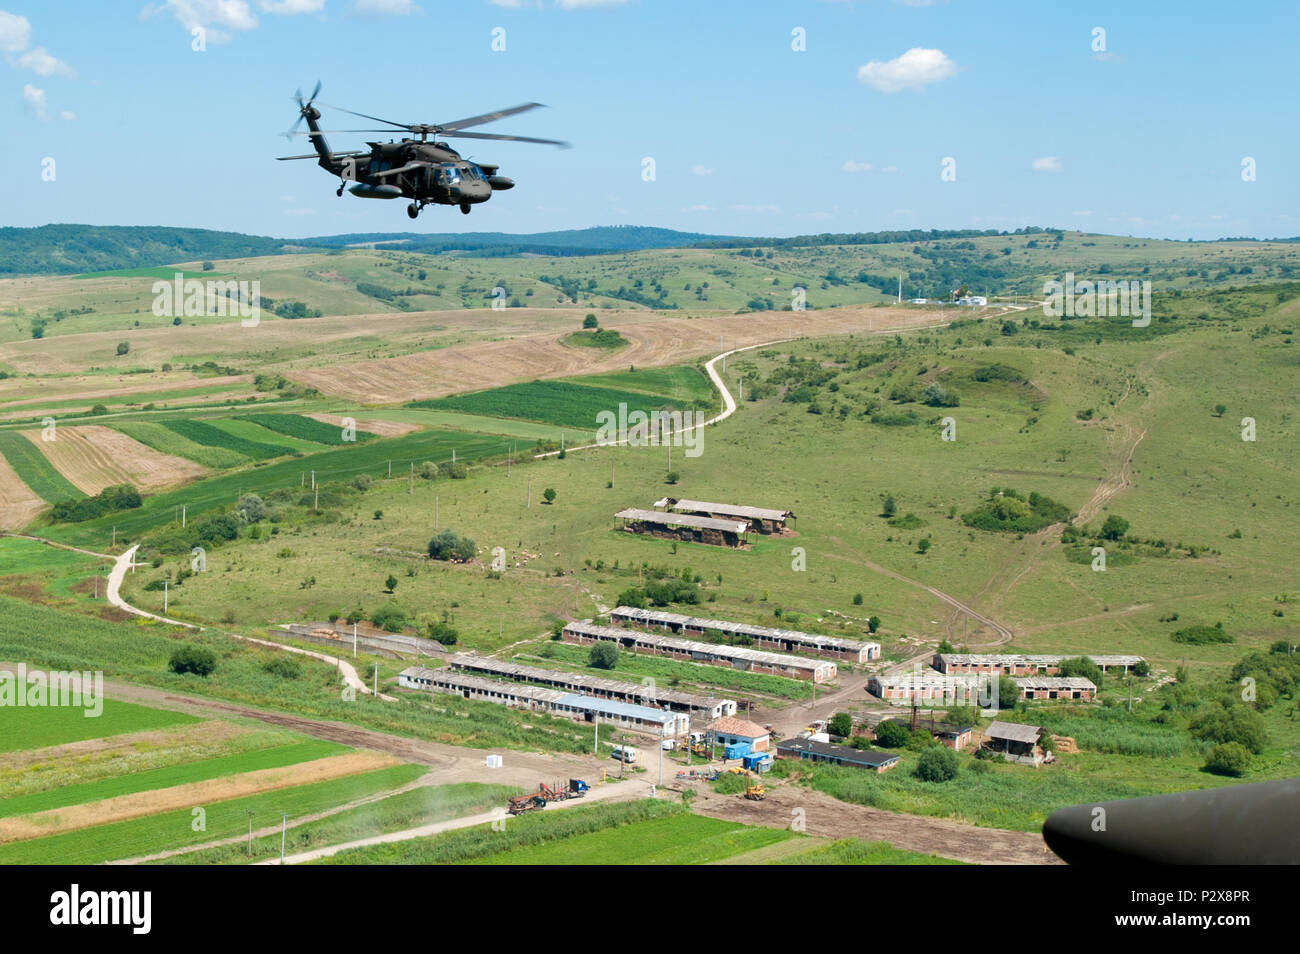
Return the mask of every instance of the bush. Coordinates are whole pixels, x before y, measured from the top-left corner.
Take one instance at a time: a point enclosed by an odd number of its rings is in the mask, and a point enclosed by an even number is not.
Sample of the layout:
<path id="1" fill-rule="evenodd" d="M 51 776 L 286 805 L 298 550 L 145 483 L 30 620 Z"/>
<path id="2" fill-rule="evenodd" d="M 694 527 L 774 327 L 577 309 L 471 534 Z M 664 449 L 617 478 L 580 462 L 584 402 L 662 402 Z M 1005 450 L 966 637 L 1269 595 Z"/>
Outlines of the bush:
<path id="1" fill-rule="evenodd" d="M 460 536 L 450 529 L 446 529 L 434 536 L 428 544 L 428 556 L 433 559 L 457 562 L 468 562 L 476 555 L 476 546 L 473 540 Z"/>
<path id="2" fill-rule="evenodd" d="M 297 661 L 286 656 L 278 656 L 263 664 L 263 670 L 269 674 L 284 679 L 298 679 L 302 674 L 302 667 Z"/>
<path id="3" fill-rule="evenodd" d="M 1079 657 L 1062 660 L 1059 666 L 1059 675 L 1063 677 L 1080 677 L 1089 679 L 1099 688 L 1102 684 L 1102 673 L 1100 669 L 1088 656 Z"/>
<path id="4" fill-rule="evenodd" d="M 1108 516 L 1101 529 L 1101 535 L 1104 539 L 1114 541 L 1120 540 L 1128 531 L 1130 527 L 1129 521 L 1117 515 L 1112 514 Z"/>
<path id="5" fill-rule="evenodd" d="M 618 646 L 611 642 L 603 641 L 593 645 L 590 650 L 588 658 L 588 665 L 593 668 L 609 670 L 615 669 L 620 655 Z"/>
<path id="6" fill-rule="evenodd" d="M 370 618 L 373 625 L 380 629 L 394 633 L 400 633 L 410 620 L 406 610 L 397 603 L 391 601 L 372 613 Z"/>
<path id="7" fill-rule="evenodd" d="M 853 719 L 851 714 L 847 712 L 839 712 L 832 716 L 828 724 L 828 731 L 832 734 L 842 737 L 848 737 L 852 734 L 853 726 Z"/>
<path id="8" fill-rule="evenodd" d="M 51 510 L 51 518 L 57 522 L 80 522 L 111 513 L 137 508 L 142 505 L 142 499 L 138 490 L 130 484 L 121 484 L 107 487 L 94 496 L 76 500 L 62 501 L 54 504 Z"/>
<path id="9" fill-rule="evenodd" d="M 1192 645 L 1206 645 L 1218 643 L 1231 643 L 1235 641 L 1235 637 L 1223 630 L 1222 623 L 1217 623 L 1214 627 L 1204 626 L 1191 626 L 1175 632 L 1170 636 L 1175 642 Z"/>
<path id="10" fill-rule="evenodd" d="M 636 587 L 632 587 L 621 592 L 616 601 L 618 605 L 642 609 L 647 608 L 647 596 L 643 589 Z"/>
<path id="11" fill-rule="evenodd" d="M 936 782 L 944 782 L 952 780 L 957 776 L 959 769 L 958 757 L 954 751 L 944 746 L 934 744 L 920 753 L 914 772 L 915 776 L 923 781 Z"/>
<path id="12" fill-rule="evenodd" d="M 176 674 L 185 674 L 190 673 L 205 677 L 215 670 L 217 661 L 215 653 L 207 648 L 191 644 L 186 644 L 173 651 L 169 660 L 169 669 Z"/>
<path id="13" fill-rule="evenodd" d="M 427 624 L 425 630 L 426 637 L 447 646 L 455 645 L 458 641 L 458 631 L 445 620 L 437 620 Z"/>
<path id="14" fill-rule="evenodd" d="M 239 497 L 236 506 L 236 512 L 244 523 L 256 523 L 265 518 L 267 511 L 266 505 L 260 496 L 254 493 L 248 493 Z"/>
<path id="15" fill-rule="evenodd" d="M 1242 744 L 1235 742 L 1229 742 L 1214 746 L 1209 753 L 1204 766 L 1205 770 L 1214 774 L 1235 777 L 1240 777 L 1249 769 L 1252 759 L 1251 752 Z"/>
<path id="16" fill-rule="evenodd" d="M 898 748 L 903 747 L 910 741 L 912 734 L 911 730 L 899 722 L 891 719 L 878 724 L 875 729 L 875 740 L 878 745 L 887 748 Z"/>
<path id="17" fill-rule="evenodd" d="M 1214 708 L 1189 724 L 1189 730 L 1194 737 L 1202 741 L 1220 744 L 1237 743 L 1256 754 L 1262 753 L 1267 745 L 1267 731 L 1262 715 L 1245 705 L 1235 704 L 1228 707 L 1219 704 Z"/>

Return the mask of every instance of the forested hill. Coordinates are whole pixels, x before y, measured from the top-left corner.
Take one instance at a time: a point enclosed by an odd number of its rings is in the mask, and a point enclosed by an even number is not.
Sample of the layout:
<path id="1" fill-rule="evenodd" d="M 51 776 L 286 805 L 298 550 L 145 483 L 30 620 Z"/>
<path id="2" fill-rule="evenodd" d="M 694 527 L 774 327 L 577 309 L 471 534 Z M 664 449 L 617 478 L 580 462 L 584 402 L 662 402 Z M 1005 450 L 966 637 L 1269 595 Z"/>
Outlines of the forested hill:
<path id="1" fill-rule="evenodd" d="M 261 256 L 281 253 L 288 244 L 286 240 L 210 230 L 153 226 L 99 226 L 72 224 L 56 224 L 32 228 L 0 227 L 0 276 L 28 274 L 75 274 L 87 272 L 148 267 L 193 260 Z"/>
<path id="2" fill-rule="evenodd" d="M 370 244 L 426 253 L 445 251 L 466 251 L 482 255 L 510 255 L 526 253 L 557 255 L 579 255 L 691 246 L 709 242 L 745 242 L 741 238 L 644 226 L 621 225 L 525 234 L 486 232 L 421 234 L 407 232 L 346 234 L 303 239 L 302 244 L 330 247 Z"/>

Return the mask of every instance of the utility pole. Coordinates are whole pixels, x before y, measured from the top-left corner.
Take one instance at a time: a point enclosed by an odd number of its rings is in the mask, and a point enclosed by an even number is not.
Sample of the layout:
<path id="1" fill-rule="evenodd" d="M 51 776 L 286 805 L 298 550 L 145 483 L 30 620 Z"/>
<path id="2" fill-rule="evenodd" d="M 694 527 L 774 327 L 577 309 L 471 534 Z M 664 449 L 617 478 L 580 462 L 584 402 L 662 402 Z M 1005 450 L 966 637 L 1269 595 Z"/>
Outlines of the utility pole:
<path id="1" fill-rule="evenodd" d="M 111 546 L 115 547 L 116 528 L 115 524 L 112 529 L 112 542 Z"/>
<path id="2" fill-rule="evenodd" d="M 280 862 L 283 866 L 285 857 L 285 835 L 287 824 L 287 814 L 282 812 L 282 834 L 281 857 Z"/>
<path id="3" fill-rule="evenodd" d="M 316 483 L 315 472 L 312 468 L 311 475 L 311 485 L 313 489 L 316 489 Z"/>
<path id="4" fill-rule="evenodd" d="M 531 503 L 531 477 L 529 477 L 527 487 L 526 509 L 530 509 Z"/>
<path id="5" fill-rule="evenodd" d="M 387 467 L 387 476 L 391 479 L 392 466 L 392 462 L 390 458 Z"/>
<path id="6" fill-rule="evenodd" d="M 357 653 L 357 624 L 355 621 L 353 624 L 353 656 L 355 660 Z"/>
<path id="7" fill-rule="evenodd" d="M 659 753 L 658 786 L 663 787 L 663 753 L 664 731 L 664 726 L 661 721 L 661 727 Z"/>
<path id="8" fill-rule="evenodd" d="M 373 664 L 373 696 L 378 699 L 377 684 L 378 664 L 377 662 Z"/>
<path id="9" fill-rule="evenodd" d="M 599 723 L 598 716 L 595 716 L 593 720 L 594 724 L 593 747 L 593 754 L 597 757 L 599 757 L 598 740 L 598 729 Z"/>
<path id="10" fill-rule="evenodd" d="M 413 494 L 413 478 L 414 466 L 413 461 L 410 464 L 410 470 L 408 480 L 408 494 Z"/>
<path id="11" fill-rule="evenodd" d="M 169 580 L 164 579 L 164 612 L 165 614 L 168 610 Z"/>
<path id="12" fill-rule="evenodd" d="M 314 492 L 314 511 L 319 514 L 319 487 L 315 487 Z"/>
<path id="13" fill-rule="evenodd" d="M 672 444 L 670 440 L 666 441 L 667 449 L 668 467 L 668 471 L 671 472 L 672 468 L 671 456 Z"/>
<path id="14" fill-rule="evenodd" d="M 187 505 L 183 504 L 181 509 L 182 523 L 182 528 L 186 528 L 187 514 Z"/>
<path id="15" fill-rule="evenodd" d="M 610 486 L 613 487 L 614 477 L 614 461 L 615 460 L 611 459 L 611 467 Z"/>
<path id="16" fill-rule="evenodd" d="M 247 854 L 251 859 L 252 853 L 252 820 L 255 812 L 250 810 L 245 810 L 248 817 L 249 826 Z"/>
<path id="17" fill-rule="evenodd" d="M 743 401 L 743 379 L 738 381 L 738 403 Z"/>
<path id="18" fill-rule="evenodd" d="M 439 518 L 439 499 L 438 495 L 435 495 L 435 531 L 438 530 Z"/>

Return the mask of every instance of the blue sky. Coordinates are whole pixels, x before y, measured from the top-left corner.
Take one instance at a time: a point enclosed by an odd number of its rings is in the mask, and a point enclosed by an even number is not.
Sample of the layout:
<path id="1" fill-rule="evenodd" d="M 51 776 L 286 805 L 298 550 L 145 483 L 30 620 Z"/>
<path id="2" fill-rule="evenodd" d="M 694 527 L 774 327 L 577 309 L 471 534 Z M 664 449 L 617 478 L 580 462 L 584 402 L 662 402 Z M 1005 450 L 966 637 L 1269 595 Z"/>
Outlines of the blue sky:
<path id="1" fill-rule="evenodd" d="M 1012 228 L 1033 224 L 1164 238 L 1300 235 L 1294 49 L 1300 6 L 1288 0 L 1237 6 L 1213 2 L 1088 2 L 927 0 L 625 0 L 108 0 L 102 3 L 0 1 L 0 165 L 7 188 L 0 202 L 0 226 L 72 222 L 192 226 L 291 237 L 358 231 L 533 231 L 624 223 L 728 234 L 774 235 L 901 228 Z M 296 119 L 290 94 L 319 80 L 322 102 L 405 121 L 445 121 L 531 100 L 550 106 L 483 129 L 567 139 L 575 148 L 461 141 L 464 153 L 499 164 L 518 184 L 467 216 L 432 206 L 413 224 L 400 203 L 334 197 L 335 182 L 311 162 L 276 162 L 273 157 L 311 151 L 278 135 Z M 322 106 L 326 129 L 368 125 Z M 356 148 L 364 136 L 331 136 L 333 148 Z M 206 51 L 192 50 L 193 26 L 205 29 Z M 955 181 L 942 180 L 943 159 L 955 159 Z M 1242 181 L 1242 162 L 1253 158 L 1256 181 Z M 641 177 L 645 157 L 655 159 L 655 181 Z M 491 49 L 497 27 L 505 29 L 505 51 Z M 41 179 L 46 157 L 54 159 L 55 181 Z M 795 28 L 804 31 L 806 50 L 793 50 Z"/>

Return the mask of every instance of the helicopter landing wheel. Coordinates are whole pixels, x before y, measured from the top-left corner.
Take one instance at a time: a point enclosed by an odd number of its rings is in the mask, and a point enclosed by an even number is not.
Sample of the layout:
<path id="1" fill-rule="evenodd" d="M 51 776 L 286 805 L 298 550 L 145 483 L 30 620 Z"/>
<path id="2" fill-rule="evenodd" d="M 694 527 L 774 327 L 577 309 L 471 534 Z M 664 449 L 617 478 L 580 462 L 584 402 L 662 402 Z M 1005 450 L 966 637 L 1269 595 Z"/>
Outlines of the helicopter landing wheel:
<path id="1" fill-rule="evenodd" d="M 413 202 L 407 206 L 407 215 L 412 219 L 416 219 L 419 213 L 419 207 Z"/>
<path id="2" fill-rule="evenodd" d="M 469 203 L 461 203 L 459 207 L 460 207 L 460 211 L 464 214 L 469 214 L 471 210 L 471 207 Z"/>
<path id="3" fill-rule="evenodd" d="M 341 197 L 344 190 L 341 184 L 336 191 L 336 196 Z"/>

